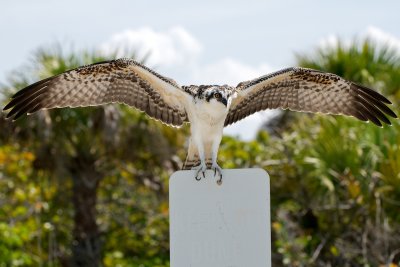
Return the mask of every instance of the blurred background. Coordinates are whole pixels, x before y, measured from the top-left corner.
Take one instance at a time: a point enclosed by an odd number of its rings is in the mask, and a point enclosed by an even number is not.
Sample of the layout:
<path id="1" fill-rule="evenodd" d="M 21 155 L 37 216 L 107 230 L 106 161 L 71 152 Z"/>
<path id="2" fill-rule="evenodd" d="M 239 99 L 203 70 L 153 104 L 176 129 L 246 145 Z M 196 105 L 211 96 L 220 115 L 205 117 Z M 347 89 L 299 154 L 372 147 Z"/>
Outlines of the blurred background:
<path id="1" fill-rule="evenodd" d="M 0 54 L 0 101 L 4 106 L 11 95 L 28 84 L 84 64 L 121 57 L 132 57 L 182 85 L 195 84 L 236 84 L 288 66 L 304 66 L 335 73 L 353 81 L 375 88 L 393 102 L 392 109 L 398 114 L 400 99 L 400 2 L 396 1 L 294 1 L 203 1 L 196 3 L 173 1 L 83 1 L 18 0 L 0 3 L 0 34 L 2 38 Z M 0 117 L 0 266 L 169 266 L 168 199 L 168 178 L 174 171 L 179 170 L 185 157 L 189 128 L 171 129 L 121 104 L 99 107 L 42 111 L 14 122 L 6 121 L 4 112 Z M 262 167 L 269 172 L 271 179 L 271 197 L 273 266 L 399 266 L 400 259 L 400 121 L 392 120 L 393 125 L 381 128 L 349 118 L 274 111 L 267 111 L 252 116 L 226 129 L 220 150 L 219 163 L 224 168 Z"/>

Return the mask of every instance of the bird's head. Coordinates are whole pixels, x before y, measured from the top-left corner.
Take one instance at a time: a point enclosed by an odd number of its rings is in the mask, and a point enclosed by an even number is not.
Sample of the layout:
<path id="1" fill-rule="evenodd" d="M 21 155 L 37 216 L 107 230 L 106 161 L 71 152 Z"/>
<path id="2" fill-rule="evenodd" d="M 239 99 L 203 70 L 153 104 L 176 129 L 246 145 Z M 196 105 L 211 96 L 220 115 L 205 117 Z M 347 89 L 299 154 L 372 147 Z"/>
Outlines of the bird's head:
<path id="1" fill-rule="evenodd" d="M 204 89 L 202 93 L 203 97 L 206 101 L 208 103 L 214 105 L 219 104 L 217 105 L 222 105 L 226 108 L 229 108 L 232 100 L 236 95 L 234 90 L 235 89 L 231 87 L 226 85 L 220 86 L 214 85 L 216 86 L 210 86 Z"/>

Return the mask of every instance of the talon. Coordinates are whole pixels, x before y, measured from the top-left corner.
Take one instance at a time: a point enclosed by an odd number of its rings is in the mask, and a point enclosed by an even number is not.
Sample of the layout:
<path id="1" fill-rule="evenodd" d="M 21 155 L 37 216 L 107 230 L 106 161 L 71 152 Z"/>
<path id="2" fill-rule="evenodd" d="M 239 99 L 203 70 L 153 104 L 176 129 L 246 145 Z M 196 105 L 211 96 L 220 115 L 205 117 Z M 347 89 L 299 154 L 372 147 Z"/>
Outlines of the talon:
<path id="1" fill-rule="evenodd" d="M 193 167 L 192 170 L 196 170 L 195 179 L 198 181 L 202 180 L 201 179 L 201 174 L 199 173 L 203 173 L 202 174 L 205 179 L 205 175 L 206 167 L 204 164 L 200 164 L 200 165 Z"/>
<path id="2" fill-rule="evenodd" d="M 220 177 L 217 181 L 217 184 L 220 185 L 222 184 L 222 172 L 219 173 Z"/>
<path id="3" fill-rule="evenodd" d="M 216 175 L 218 171 L 219 177 L 218 181 L 217 179 L 217 184 L 220 185 L 222 184 L 222 169 L 217 165 L 219 164 L 214 164 L 213 163 L 212 168 L 214 171 L 214 178 Z"/>
<path id="4" fill-rule="evenodd" d="M 199 174 L 196 174 L 195 179 L 198 181 L 202 180 L 200 179 L 202 178 L 197 175 Z"/>

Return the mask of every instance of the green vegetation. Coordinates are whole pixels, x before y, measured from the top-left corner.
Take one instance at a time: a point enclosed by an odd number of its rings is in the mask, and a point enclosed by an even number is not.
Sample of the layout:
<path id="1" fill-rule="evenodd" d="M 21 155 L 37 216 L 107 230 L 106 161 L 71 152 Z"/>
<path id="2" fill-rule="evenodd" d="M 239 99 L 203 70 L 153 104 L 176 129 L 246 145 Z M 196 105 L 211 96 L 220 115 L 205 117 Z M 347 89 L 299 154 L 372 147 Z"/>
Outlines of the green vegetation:
<path id="1" fill-rule="evenodd" d="M 186 152 L 184 144 L 189 129 L 175 130 L 149 119 L 145 115 L 123 106 L 106 106 L 93 108 L 44 111 L 13 123 L 0 117 L 0 249 L 0 266 L 169 266 L 168 227 L 168 176 L 179 168 Z M 231 137 L 223 137 L 219 159 L 223 168 L 259 166 L 266 169 L 271 177 L 271 192 L 273 255 L 273 266 L 381 266 L 399 266 L 400 256 L 400 150 L 399 120 L 392 120 L 393 126 L 381 128 L 349 118 L 292 113 L 277 119 L 279 127 L 259 132 L 256 141 L 243 142 Z M 351 80 L 376 88 L 387 96 L 394 104 L 393 108 L 397 114 L 400 101 L 400 53 L 384 47 L 378 48 L 371 42 L 366 40 L 347 47 L 340 43 L 335 47 L 307 55 L 298 56 L 299 65 L 336 73 Z M 59 73 L 83 64 L 104 60 L 98 53 L 76 53 L 64 54 L 58 49 L 39 51 L 35 56 L 34 63 L 23 72 L 14 74 L 2 90 L 5 97 L 35 80 Z"/>

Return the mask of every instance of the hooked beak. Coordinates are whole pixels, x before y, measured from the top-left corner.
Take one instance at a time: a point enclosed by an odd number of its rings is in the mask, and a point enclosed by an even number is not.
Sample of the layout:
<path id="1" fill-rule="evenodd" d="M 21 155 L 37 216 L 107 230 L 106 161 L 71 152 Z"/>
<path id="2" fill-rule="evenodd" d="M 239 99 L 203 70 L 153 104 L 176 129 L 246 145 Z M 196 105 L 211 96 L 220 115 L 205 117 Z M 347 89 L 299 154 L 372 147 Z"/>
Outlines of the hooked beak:
<path id="1" fill-rule="evenodd" d="M 221 97 L 220 102 L 226 106 L 227 106 L 227 99 L 223 98 L 222 99 Z"/>

